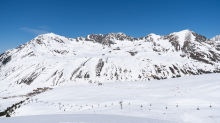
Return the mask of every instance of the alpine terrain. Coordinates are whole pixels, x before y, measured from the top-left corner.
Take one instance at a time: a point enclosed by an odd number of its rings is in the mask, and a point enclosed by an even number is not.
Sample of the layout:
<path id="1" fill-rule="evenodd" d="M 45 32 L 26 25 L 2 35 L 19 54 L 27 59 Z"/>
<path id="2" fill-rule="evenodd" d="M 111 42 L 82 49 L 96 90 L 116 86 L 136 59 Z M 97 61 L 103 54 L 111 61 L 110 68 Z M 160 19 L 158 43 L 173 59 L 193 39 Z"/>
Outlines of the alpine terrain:
<path id="1" fill-rule="evenodd" d="M 136 38 L 127 35 L 123 33 L 95 34 L 88 35 L 85 37 L 69 38 L 51 33 L 40 35 L 28 42 L 14 49 L 7 50 L 0 55 L 0 122 L 54 122 L 101 122 L 135 122 L 139 123 L 144 122 L 157 122 L 161 123 L 168 122 L 190 122 L 195 123 L 220 122 L 220 95 L 220 86 L 219 82 L 220 78 L 220 35 L 209 39 L 195 32 L 188 30 L 185 30 L 165 35 L 150 34 L 144 37 Z M 34 115 L 30 117 L 13 117 L 15 116 L 26 116 L 28 115 Z M 207 73 L 216 73 L 214 74 L 205 74 Z M 12 117 L 8 119 L 4 117 Z M 69 114 L 64 116 L 63 114 Z"/>
<path id="2" fill-rule="evenodd" d="M 43 83 L 49 86 L 57 86 L 80 81 L 86 81 L 91 83 L 95 82 L 118 81 L 145 81 L 147 80 L 172 78 L 207 73 L 220 72 L 219 62 L 220 60 L 220 36 L 217 36 L 211 39 L 206 39 L 206 37 L 189 30 L 182 30 L 184 31 L 177 32 L 162 36 L 154 34 L 150 34 L 145 37 L 135 38 L 128 36 L 123 33 L 110 33 L 105 35 L 99 34 L 92 34 L 85 37 L 78 37 L 75 39 L 69 38 L 51 33 L 38 36 L 32 40 L 14 49 L 9 50 L 0 55 L 0 81 L 12 84 L 19 84 L 23 83 L 29 85 L 33 83 Z"/>

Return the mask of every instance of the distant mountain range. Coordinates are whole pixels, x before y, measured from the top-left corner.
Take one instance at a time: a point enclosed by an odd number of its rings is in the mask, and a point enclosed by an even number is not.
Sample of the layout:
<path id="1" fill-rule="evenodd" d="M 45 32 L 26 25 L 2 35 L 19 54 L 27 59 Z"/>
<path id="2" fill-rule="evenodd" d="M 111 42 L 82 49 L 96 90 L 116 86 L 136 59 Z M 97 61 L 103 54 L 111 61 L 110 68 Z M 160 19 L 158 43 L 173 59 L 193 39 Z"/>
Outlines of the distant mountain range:
<path id="1" fill-rule="evenodd" d="M 136 80 L 146 81 L 156 79 L 162 79 L 201 74 L 205 73 L 220 72 L 220 35 L 217 36 L 211 39 L 207 39 L 206 37 L 189 30 L 184 30 L 179 32 L 175 32 L 164 36 L 154 34 L 150 34 L 144 37 L 138 38 L 134 38 L 123 33 L 96 34 L 92 34 L 85 37 L 78 37 L 74 39 L 63 36 L 61 36 L 51 33 L 38 36 L 32 40 L 14 49 L 7 50 L 7 51 L 0 55 L 0 82 L 8 82 L 16 84 L 24 83 L 28 85 L 34 83 L 41 83 L 50 86 L 57 86 L 70 83 L 81 82 L 88 82 L 123 81 L 138 81 Z"/>

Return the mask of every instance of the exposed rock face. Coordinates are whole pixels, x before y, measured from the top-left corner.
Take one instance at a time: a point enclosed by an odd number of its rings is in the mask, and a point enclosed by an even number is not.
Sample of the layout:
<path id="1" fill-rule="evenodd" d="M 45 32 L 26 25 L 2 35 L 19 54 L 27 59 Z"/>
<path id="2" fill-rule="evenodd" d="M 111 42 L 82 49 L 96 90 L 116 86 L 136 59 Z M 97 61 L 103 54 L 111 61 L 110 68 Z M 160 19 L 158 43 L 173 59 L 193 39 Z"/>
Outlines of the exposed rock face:
<path id="1" fill-rule="evenodd" d="M 9 82 L 18 84 L 23 83 L 27 84 L 38 83 L 47 83 L 51 86 L 57 86 L 71 82 L 84 81 L 92 82 L 99 81 L 128 81 L 162 79 L 200 74 L 204 73 L 219 72 L 220 50 L 219 36 L 210 39 L 189 30 L 185 30 L 173 33 L 163 36 L 152 34 L 139 38 L 134 38 L 123 33 L 96 34 L 92 34 L 85 37 L 78 37 L 74 39 L 62 36 L 56 35 L 52 33 L 41 35 L 15 49 L 11 49 L 0 55 L 0 80 L 3 82 Z"/>
<path id="2" fill-rule="evenodd" d="M 123 33 L 111 33 L 103 35 L 101 34 L 95 34 L 87 35 L 86 38 L 78 37 L 76 38 L 78 42 L 79 41 L 92 41 L 100 43 L 106 45 L 110 45 L 115 43 L 114 40 L 125 41 L 133 41 L 138 40 L 138 38 L 134 38 Z"/>

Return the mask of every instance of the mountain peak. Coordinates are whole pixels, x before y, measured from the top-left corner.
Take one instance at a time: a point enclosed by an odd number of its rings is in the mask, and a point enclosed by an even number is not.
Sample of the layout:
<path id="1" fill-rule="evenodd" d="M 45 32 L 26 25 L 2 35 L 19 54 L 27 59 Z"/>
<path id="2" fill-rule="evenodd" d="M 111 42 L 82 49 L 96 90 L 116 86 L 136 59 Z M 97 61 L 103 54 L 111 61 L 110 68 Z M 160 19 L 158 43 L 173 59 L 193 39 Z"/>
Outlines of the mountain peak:
<path id="1" fill-rule="evenodd" d="M 173 34 L 186 34 L 194 32 L 188 29 L 185 29 L 187 30 L 183 30 L 178 32 L 170 33 Z"/>
<path id="2" fill-rule="evenodd" d="M 210 39 L 213 41 L 220 41 L 220 35 L 218 35 L 212 38 Z"/>
<path id="3" fill-rule="evenodd" d="M 41 39 L 45 40 L 49 40 L 50 38 L 50 40 L 53 39 L 51 40 L 58 38 L 60 38 L 64 37 L 53 33 L 48 33 L 40 35 L 39 35 L 33 39 L 40 39 L 41 41 Z"/>
<path id="4" fill-rule="evenodd" d="M 55 34 L 51 32 L 52 33 L 48 33 L 40 35 L 38 36 L 50 36 L 48 37 L 60 36 L 56 34 Z"/>

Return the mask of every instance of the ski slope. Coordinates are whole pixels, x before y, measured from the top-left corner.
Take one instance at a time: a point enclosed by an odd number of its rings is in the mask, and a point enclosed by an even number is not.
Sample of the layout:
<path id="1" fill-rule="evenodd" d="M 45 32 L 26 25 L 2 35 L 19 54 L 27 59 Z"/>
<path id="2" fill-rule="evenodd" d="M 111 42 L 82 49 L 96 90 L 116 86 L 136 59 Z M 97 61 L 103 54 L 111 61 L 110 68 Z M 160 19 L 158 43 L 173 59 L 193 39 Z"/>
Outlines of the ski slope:
<path id="1" fill-rule="evenodd" d="M 24 122 L 29 122 L 35 119 L 35 122 L 45 121 L 50 121 L 51 123 L 66 122 L 132 122 L 136 121 L 141 122 L 157 122 L 162 123 L 166 122 L 183 123 L 216 123 L 220 122 L 220 77 L 218 73 L 213 74 L 207 74 L 162 80 L 144 81 L 108 82 L 103 82 L 103 85 L 98 86 L 97 83 L 93 83 L 89 84 L 84 82 L 78 82 L 62 86 L 58 86 L 53 89 L 34 96 L 26 101 L 21 107 L 16 109 L 11 118 L 0 117 L 0 121 L 5 123 L 17 120 Z M 21 100 L 25 100 L 27 97 L 15 97 L 17 98 L 0 99 L 2 107 L 15 103 Z M 39 84 L 24 85 L 21 89 L 19 86 L 13 88 L 18 89 L 20 94 L 29 92 Z M 9 92 L 0 92 L 0 97 L 7 96 Z M 122 107 L 118 102 L 122 101 Z M 210 102 L 212 107 L 210 109 Z M 197 109 L 199 105 L 199 111 Z M 12 91 L 11 93 L 16 94 Z"/>
<path id="2" fill-rule="evenodd" d="M 0 114 L 5 114 L 0 117 L 0 122 L 14 122 L 18 120 L 21 122 L 31 122 L 34 118 L 38 123 L 42 118 L 45 122 L 103 122 L 149 122 L 206 123 L 208 122 L 213 123 L 220 122 L 220 82 L 220 49 L 219 36 L 209 39 L 190 30 L 183 30 L 183 31 L 171 33 L 163 36 L 154 34 L 150 34 L 144 37 L 138 38 L 134 38 L 123 33 L 96 34 L 92 34 L 85 37 L 78 37 L 74 39 L 50 33 L 38 36 L 30 41 L 14 49 L 10 49 L 0 55 Z M 12 118 L 5 118 L 7 112 Z M 64 121 L 63 117 L 67 117 Z"/>

